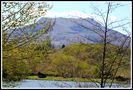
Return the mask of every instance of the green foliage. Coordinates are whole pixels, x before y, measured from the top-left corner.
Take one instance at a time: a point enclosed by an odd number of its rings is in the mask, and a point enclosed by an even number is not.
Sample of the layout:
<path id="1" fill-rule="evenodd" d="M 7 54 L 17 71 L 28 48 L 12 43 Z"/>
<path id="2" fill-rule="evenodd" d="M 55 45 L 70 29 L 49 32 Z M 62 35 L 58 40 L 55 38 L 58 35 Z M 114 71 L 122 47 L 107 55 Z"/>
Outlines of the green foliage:
<path id="1" fill-rule="evenodd" d="M 43 41 L 35 47 L 34 51 L 35 51 L 44 55 L 47 54 L 51 53 L 52 49 L 52 45 L 51 42 L 50 37 L 46 37 L 46 40 Z"/>
<path id="2" fill-rule="evenodd" d="M 11 51 L 3 52 L 3 56 L 5 56 L 3 64 L 3 75 L 6 75 L 4 76 L 3 76 L 5 80 L 18 80 L 21 78 L 26 78 L 24 77 L 32 73 L 36 74 L 39 71 L 46 74 L 50 74 L 57 75 L 61 76 L 65 78 L 90 78 L 100 78 L 101 68 L 101 59 L 102 45 L 100 44 L 75 44 L 68 46 L 65 47 L 61 49 L 52 49 L 51 42 L 49 38 L 48 37 L 45 41 L 41 41 L 41 43 L 37 44 L 34 42 L 24 46 L 20 48 L 17 48 Z M 128 78 L 130 77 L 130 66 L 129 68 L 130 62 L 129 63 L 130 57 L 130 51 L 129 49 L 125 49 L 125 55 L 123 59 L 122 66 L 122 67 L 119 71 L 116 76 L 120 76 L 121 75 Z M 108 48 L 112 48 L 107 51 L 106 63 L 105 67 L 106 67 L 105 71 L 108 71 L 111 64 L 116 54 L 115 50 L 117 49 L 117 46 L 109 45 L 107 45 Z M 117 68 L 121 55 L 118 55 L 114 65 L 113 68 L 113 69 Z M 111 72 L 112 74 L 114 73 L 112 72 Z"/>
<path id="3" fill-rule="evenodd" d="M 59 73 L 63 76 L 71 77 L 73 72 L 74 64 L 75 60 L 72 56 L 68 56 L 63 54 L 60 54 L 60 57 L 58 54 L 57 58 L 55 57 L 57 59 L 53 59 L 53 62 L 52 62 L 55 67 L 56 70 L 57 68 L 57 73 Z M 69 73 L 70 73 L 70 74 L 69 75 Z"/>
<path id="4" fill-rule="evenodd" d="M 38 38 L 43 34 L 47 33 L 47 32 L 52 29 L 50 28 L 54 25 L 50 22 L 52 21 L 47 22 L 45 26 L 42 30 L 39 30 L 35 31 L 36 20 L 41 16 L 46 14 L 47 11 L 52 8 L 51 6 L 44 2 L 28 2 L 24 3 L 20 2 L 2 2 L 2 42 L 3 58 L 2 63 L 3 67 L 3 73 L 2 73 L 4 82 L 5 81 L 16 81 L 20 80 L 24 78 L 31 73 L 35 73 L 42 69 L 44 65 L 43 66 L 43 61 L 46 56 L 52 51 L 50 38 L 47 37 L 45 41 L 42 41 L 42 43 L 36 43 L 38 42 Z M 27 27 L 29 28 L 30 26 L 30 30 L 27 31 Z M 43 25 L 43 23 L 39 23 L 37 24 Z"/>
<path id="5" fill-rule="evenodd" d="M 22 79 L 26 77 L 26 76 L 31 74 L 32 73 L 36 73 L 42 69 L 43 69 L 44 64 L 43 63 L 44 58 L 49 54 L 52 50 L 50 43 L 51 43 L 50 40 L 45 40 L 44 42 L 43 40 L 41 44 L 36 44 L 35 42 L 29 43 L 29 44 L 22 47 L 19 47 L 9 51 L 3 51 L 3 80 L 6 81 L 17 81 Z M 42 49 L 42 47 L 45 48 L 47 49 Z M 39 48 L 39 49 L 36 48 L 40 47 Z M 40 48 L 41 46 L 41 50 Z"/>
<path id="6" fill-rule="evenodd" d="M 6 81 L 17 81 L 21 79 L 26 77 L 30 72 L 28 69 L 28 67 L 29 67 L 27 62 L 26 59 L 22 59 L 21 55 L 24 53 L 19 51 L 21 50 L 17 48 L 13 50 L 12 51 L 4 52 L 4 54 L 2 55 L 7 56 L 2 59 L 4 59 L 3 62 L 3 75 L 2 73 L 3 77 L 3 80 Z M 6 54 L 5 53 L 10 53 L 8 54 L 4 55 Z"/>
<path id="7" fill-rule="evenodd" d="M 86 77 L 91 78 L 89 77 L 96 78 L 100 78 L 101 73 L 101 69 L 102 53 L 101 53 L 103 49 L 103 45 L 101 44 L 73 44 L 69 46 L 67 46 L 64 48 L 56 50 L 56 51 L 48 56 L 49 57 L 48 59 L 50 63 L 48 63 L 47 67 L 44 68 L 44 72 L 47 73 L 57 74 L 64 77 Z M 111 64 L 116 56 L 118 56 L 117 57 L 114 64 L 113 62 L 113 66 L 112 69 L 116 69 L 121 58 L 121 55 L 115 55 L 117 54 L 116 50 L 118 47 L 113 45 L 107 44 L 108 49 L 106 53 L 107 54 L 105 62 L 105 74 L 108 74 L 108 73 L 109 67 L 110 69 Z M 129 66 L 130 62 L 129 54 L 130 56 L 129 52 L 128 54 L 124 56 L 123 63 L 124 61 L 123 66 L 126 62 Z M 129 67 L 128 69 L 122 69 L 126 72 L 130 72 L 130 71 Z M 110 74 L 109 76 L 113 74 L 113 72 L 110 72 L 109 74 Z M 129 51 L 129 49 L 126 49 L 125 52 Z M 126 66 L 122 68 L 126 68 L 128 66 Z M 120 73 L 116 75 L 120 75 L 122 73 Z"/>

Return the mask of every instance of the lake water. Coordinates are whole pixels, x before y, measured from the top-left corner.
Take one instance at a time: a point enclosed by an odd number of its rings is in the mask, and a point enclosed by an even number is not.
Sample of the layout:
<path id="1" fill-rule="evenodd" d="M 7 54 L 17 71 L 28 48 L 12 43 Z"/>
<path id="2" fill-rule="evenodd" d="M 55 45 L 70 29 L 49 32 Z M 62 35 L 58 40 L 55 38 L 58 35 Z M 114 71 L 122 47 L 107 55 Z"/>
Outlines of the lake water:
<path id="1" fill-rule="evenodd" d="M 10 85 L 5 85 L 7 84 L 3 85 L 7 87 L 4 88 L 100 88 L 100 87 L 99 83 L 89 82 L 81 82 L 67 81 L 59 81 L 45 80 L 23 80 L 20 82 L 13 83 L 14 86 Z M 129 85 L 124 85 L 120 84 L 122 85 L 118 84 L 113 84 L 112 87 L 115 88 L 128 88 L 131 86 Z M 106 87 L 108 87 L 108 84 L 106 84 Z"/>

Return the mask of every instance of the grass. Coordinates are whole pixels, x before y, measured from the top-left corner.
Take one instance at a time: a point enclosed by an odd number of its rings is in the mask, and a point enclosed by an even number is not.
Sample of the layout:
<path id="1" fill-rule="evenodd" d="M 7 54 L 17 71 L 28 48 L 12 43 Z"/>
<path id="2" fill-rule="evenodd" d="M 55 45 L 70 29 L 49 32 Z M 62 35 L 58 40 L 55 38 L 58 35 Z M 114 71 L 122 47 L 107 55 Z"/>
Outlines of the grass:
<path id="1" fill-rule="evenodd" d="M 85 82 L 96 82 L 100 83 L 100 80 L 102 80 L 98 78 L 96 79 L 81 78 L 68 78 L 60 77 L 48 76 L 45 78 L 38 78 L 38 76 L 29 76 L 25 79 L 36 80 L 50 80 L 63 81 L 72 81 Z M 114 80 L 114 83 L 124 84 L 128 84 L 126 82 L 118 81 Z M 108 83 L 112 81 L 110 80 L 108 80 Z"/>
<path id="2" fill-rule="evenodd" d="M 51 80 L 64 81 L 74 81 L 87 82 L 91 82 L 91 80 L 86 78 L 68 78 L 60 77 L 48 76 L 45 78 L 38 78 L 38 76 L 28 76 L 27 79 L 38 80 Z M 98 83 L 100 80 L 100 79 L 96 79 Z"/>

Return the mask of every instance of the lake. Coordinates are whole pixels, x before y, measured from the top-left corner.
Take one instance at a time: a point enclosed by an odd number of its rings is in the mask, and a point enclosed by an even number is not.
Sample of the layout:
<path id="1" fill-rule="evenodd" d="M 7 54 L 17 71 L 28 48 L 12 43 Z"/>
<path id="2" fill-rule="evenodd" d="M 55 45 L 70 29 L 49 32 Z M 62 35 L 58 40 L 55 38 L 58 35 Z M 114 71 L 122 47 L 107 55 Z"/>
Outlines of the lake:
<path id="1" fill-rule="evenodd" d="M 6 85 L 6 83 L 4 83 L 4 88 L 100 88 L 100 87 L 99 83 L 89 82 L 81 82 L 67 81 L 60 81 L 46 80 L 23 80 L 20 82 L 19 82 L 12 83 L 12 86 L 10 82 L 10 85 Z M 112 88 L 128 88 L 131 86 L 129 85 L 115 84 L 114 85 L 113 83 Z M 108 88 L 108 84 L 106 84 L 107 89 Z"/>

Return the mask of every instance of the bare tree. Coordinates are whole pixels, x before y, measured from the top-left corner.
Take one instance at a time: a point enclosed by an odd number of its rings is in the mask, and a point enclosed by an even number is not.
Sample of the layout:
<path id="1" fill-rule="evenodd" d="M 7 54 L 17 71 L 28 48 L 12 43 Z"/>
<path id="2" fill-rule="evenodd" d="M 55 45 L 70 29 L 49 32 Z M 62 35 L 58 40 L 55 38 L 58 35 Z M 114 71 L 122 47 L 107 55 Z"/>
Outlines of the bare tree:
<path id="1" fill-rule="evenodd" d="M 123 50 L 124 48 L 125 50 L 125 47 L 129 48 L 130 44 L 130 36 L 128 32 L 127 36 L 123 34 L 123 38 L 122 35 L 120 38 L 117 34 L 117 32 L 110 33 L 111 30 L 118 28 L 122 28 L 126 25 L 130 24 L 130 22 L 126 18 L 116 21 L 111 21 L 111 22 L 109 21 L 110 15 L 115 9 L 121 6 L 123 6 L 122 4 L 110 2 L 107 2 L 106 4 L 107 6 L 106 11 L 103 11 L 98 8 L 94 6 L 93 7 L 94 10 L 96 15 L 100 17 L 101 17 L 102 21 L 103 22 L 97 22 L 93 23 L 92 19 L 87 20 L 89 19 L 80 18 L 82 22 L 83 21 L 87 23 L 78 22 L 76 21 L 72 21 L 74 22 L 80 26 L 86 29 L 91 31 L 97 35 L 99 36 L 100 40 L 93 39 L 89 37 L 84 36 L 80 36 L 83 37 L 91 41 L 93 41 L 97 43 L 102 43 L 103 45 L 103 49 L 101 61 L 101 66 L 100 70 L 101 74 L 100 76 L 101 80 L 100 84 L 101 88 L 104 88 L 107 81 L 107 79 L 111 79 L 112 80 L 110 86 L 111 87 L 117 72 L 118 72 L 118 70 L 121 66 L 122 65 L 121 63 L 125 54 Z M 119 40 L 119 46 L 115 54 L 115 56 L 113 60 L 110 61 L 112 61 L 108 67 L 106 63 L 107 62 L 106 57 L 107 59 L 107 50 L 109 49 L 107 45 L 110 44 L 112 44 L 113 41 L 117 41 L 118 42 Z M 120 58 L 119 61 L 115 60 L 119 57 L 117 56 L 121 56 L 121 60 Z M 113 68 L 115 67 L 116 62 L 118 67 Z M 109 69 L 108 70 L 105 68 L 109 67 Z M 113 72 L 112 76 L 110 73 Z M 107 78 L 110 76 L 111 75 L 111 78 Z M 91 26 L 92 24 L 92 28 Z M 123 30 L 125 30 L 124 28 Z M 87 25 L 88 24 L 90 25 Z"/>

